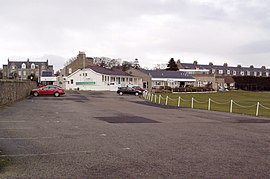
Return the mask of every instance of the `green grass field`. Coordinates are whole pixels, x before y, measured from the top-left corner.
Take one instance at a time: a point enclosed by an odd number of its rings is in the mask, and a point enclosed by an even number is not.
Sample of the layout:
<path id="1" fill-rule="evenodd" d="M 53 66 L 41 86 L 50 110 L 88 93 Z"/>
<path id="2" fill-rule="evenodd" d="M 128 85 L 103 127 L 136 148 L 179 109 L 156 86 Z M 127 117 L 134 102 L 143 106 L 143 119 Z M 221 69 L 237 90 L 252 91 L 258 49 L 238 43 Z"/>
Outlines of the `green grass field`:
<path id="1" fill-rule="evenodd" d="M 232 100 L 234 101 L 233 106 L 233 113 L 237 113 L 256 116 L 257 102 L 260 102 L 259 111 L 259 116 L 270 117 L 270 92 L 259 92 L 237 91 L 230 91 L 226 92 L 202 93 L 156 93 L 156 101 L 154 96 L 152 102 L 159 102 L 159 95 L 163 96 L 160 101 L 161 105 L 166 103 L 166 96 L 169 96 L 168 105 L 174 106 L 178 106 L 178 97 L 181 97 L 180 103 L 180 107 L 191 108 L 192 104 L 192 96 L 194 99 L 193 105 L 194 109 L 201 109 L 208 110 L 208 105 L 209 97 L 211 100 L 211 110 L 218 111 L 226 112 L 230 112 L 230 101 Z"/>

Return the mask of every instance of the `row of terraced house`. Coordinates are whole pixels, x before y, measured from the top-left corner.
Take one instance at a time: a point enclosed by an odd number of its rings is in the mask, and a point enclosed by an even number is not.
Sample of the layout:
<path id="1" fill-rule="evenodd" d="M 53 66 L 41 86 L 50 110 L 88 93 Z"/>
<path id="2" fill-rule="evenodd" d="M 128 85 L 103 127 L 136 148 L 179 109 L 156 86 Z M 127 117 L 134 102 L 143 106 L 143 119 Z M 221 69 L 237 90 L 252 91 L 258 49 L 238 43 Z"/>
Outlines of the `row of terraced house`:
<path id="1" fill-rule="evenodd" d="M 207 65 L 199 64 L 196 60 L 192 63 L 181 63 L 179 59 L 177 63 L 179 71 L 154 70 L 136 69 L 131 68 L 125 72 L 114 68 L 106 68 L 95 65 L 93 58 L 89 57 L 88 58 L 84 52 L 79 52 L 76 58 L 64 67 L 56 77 L 54 74 L 53 65 L 49 65 L 48 60 L 42 62 L 32 61 L 28 59 L 25 61 L 16 61 L 8 60 L 8 64 L 3 66 L 2 72 L 0 73 L 3 79 L 11 79 L 25 80 L 29 78 L 29 76 L 33 75 L 37 78 L 39 82 L 47 84 L 56 84 L 61 86 L 66 89 L 79 90 L 105 90 L 116 91 L 118 87 L 125 86 L 139 86 L 149 90 L 155 89 L 161 87 L 168 86 L 172 88 L 192 86 L 197 87 L 203 87 L 207 86 L 216 90 L 220 88 L 234 88 L 235 83 L 232 76 L 244 76 L 269 77 L 270 73 L 270 69 L 266 69 L 266 67 L 256 68 L 253 66 L 247 67 L 243 67 L 239 65 L 235 67 L 230 66 L 226 63 L 223 65 L 214 65 L 212 62 Z"/>

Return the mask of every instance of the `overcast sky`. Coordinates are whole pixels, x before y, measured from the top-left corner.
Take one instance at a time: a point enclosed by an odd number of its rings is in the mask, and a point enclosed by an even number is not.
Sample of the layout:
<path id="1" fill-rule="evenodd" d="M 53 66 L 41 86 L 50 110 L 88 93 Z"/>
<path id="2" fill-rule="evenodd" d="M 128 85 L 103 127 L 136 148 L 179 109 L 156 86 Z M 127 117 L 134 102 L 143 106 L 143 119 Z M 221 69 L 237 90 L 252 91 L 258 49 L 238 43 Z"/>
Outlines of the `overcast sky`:
<path id="1" fill-rule="evenodd" d="M 152 67 L 156 64 L 167 63 L 171 57 L 182 62 L 191 63 L 195 60 L 203 64 L 213 63 L 221 65 L 225 62 L 233 66 L 237 65 L 248 66 L 252 64 L 257 67 L 265 66 L 270 69 L 270 0 L 264 0 L 0 0 L 0 67 L 7 63 L 7 59 L 13 60 L 28 59 L 47 60 L 57 68 L 61 68 L 66 60 L 77 55 L 79 51 L 85 51 L 88 57 L 99 56 L 104 56 L 112 58 L 120 58 L 131 61 L 138 57 L 141 66 Z"/>

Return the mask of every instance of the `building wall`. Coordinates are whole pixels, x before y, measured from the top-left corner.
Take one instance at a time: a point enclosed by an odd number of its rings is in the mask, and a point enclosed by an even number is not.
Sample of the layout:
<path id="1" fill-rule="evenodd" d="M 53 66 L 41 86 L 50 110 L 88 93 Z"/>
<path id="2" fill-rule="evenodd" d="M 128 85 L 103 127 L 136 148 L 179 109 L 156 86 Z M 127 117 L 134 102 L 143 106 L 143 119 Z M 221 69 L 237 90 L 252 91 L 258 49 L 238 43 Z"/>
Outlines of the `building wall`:
<path id="1" fill-rule="evenodd" d="M 209 83 L 212 84 L 212 88 L 216 90 L 217 90 L 217 86 L 216 79 L 214 75 L 194 75 L 192 76 L 196 79 L 195 86 L 198 87 L 203 87 L 207 84 Z"/>
<path id="2" fill-rule="evenodd" d="M 28 78 L 29 75 L 34 74 L 38 79 L 40 78 L 43 71 L 50 71 L 53 73 L 54 73 L 53 69 L 53 65 L 48 65 L 48 60 L 43 62 L 35 61 L 29 61 L 29 59 L 26 61 L 9 61 L 8 59 L 8 63 L 7 65 L 3 65 L 3 79 L 20 79 L 24 80 Z M 26 64 L 25 68 L 22 68 L 22 64 Z M 35 65 L 33 69 L 30 64 L 34 64 Z"/>
<path id="3" fill-rule="evenodd" d="M 93 59 L 87 58 L 85 53 L 83 52 L 79 52 L 79 54 L 78 54 L 76 59 L 69 64 L 70 65 L 65 66 L 64 70 L 65 76 L 69 76 L 67 75 L 71 74 L 76 71 L 76 70 L 85 68 L 85 67 L 93 65 Z"/>
<path id="4" fill-rule="evenodd" d="M 148 90 L 149 91 L 151 91 L 152 87 L 152 81 L 151 77 L 147 74 L 146 74 L 139 70 L 135 69 L 132 68 L 132 69 L 127 70 L 126 72 L 131 75 L 134 76 L 136 76 L 142 78 L 142 83 L 144 83 L 144 84 L 143 86 L 140 86 Z M 146 82 L 147 84 L 146 88 L 144 85 L 145 85 Z"/>
<path id="5" fill-rule="evenodd" d="M 83 70 L 78 70 L 72 74 L 66 77 L 64 77 L 65 79 L 63 83 L 63 87 L 66 89 L 70 89 L 75 90 L 77 89 L 82 90 L 89 90 L 102 91 L 104 90 L 115 91 L 121 86 L 126 86 L 131 85 L 129 86 L 138 85 L 140 86 L 142 82 L 141 78 L 136 77 L 132 76 L 124 76 L 108 75 L 97 73 L 90 69 L 81 69 Z M 132 80 L 129 79 L 132 78 Z"/>
<path id="6" fill-rule="evenodd" d="M 36 84 L 36 82 L 30 81 L 22 81 L 4 80 L 0 80 L 0 106 L 16 102 L 17 101 L 23 99 L 28 96 L 29 96 L 32 89 L 37 87 Z"/>

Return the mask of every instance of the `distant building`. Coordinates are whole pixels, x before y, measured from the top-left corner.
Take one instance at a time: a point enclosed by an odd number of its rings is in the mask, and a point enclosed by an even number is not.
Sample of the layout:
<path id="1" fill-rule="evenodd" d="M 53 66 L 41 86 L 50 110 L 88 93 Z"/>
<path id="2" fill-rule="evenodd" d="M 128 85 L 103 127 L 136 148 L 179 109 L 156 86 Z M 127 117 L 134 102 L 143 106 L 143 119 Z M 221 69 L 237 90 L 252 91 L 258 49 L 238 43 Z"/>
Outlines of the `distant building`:
<path id="1" fill-rule="evenodd" d="M 269 77 L 270 75 L 270 69 L 266 69 L 264 65 L 260 68 L 256 68 L 252 65 L 249 67 L 243 67 L 239 65 L 235 67 L 229 66 L 228 66 L 227 62 L 222 65 L 215 65 L 211 62 L 207 65 L 198 64 L 197 60 L 192 63 L 182 63 L 181 64 L 180 59 L 177 64 L 179 69 L 179 71 L 184 71 L 192 75 L 196 80 L 195 86 L 201 87 L 211 84 L 212 88 L 216 90 L 220 88 L 234 88 L 234 81 L 232 77 L 235 76 L 248 76 L 265 77 Z"/>
<path id="2" fill-rule="evenodd" d="M 141 77 L 143 81 L 143 88 L 148 90 L 152 90 L 152 88 L 157 88 L 161 86 L 168 86 L 173 88 L 176 87 L 184 87 L 188 85 L 193 85 L 193 84 L 196 80 L 190 75 L 185 72 L 176 71 L 158 70 L 152 70 L 134 69 L 130 69 L 126 71 L 131 75 Z"/>
<path id="3" fill-rule="evenodd" d="M 28 59 L 25 61 L 12 61 L 8 59 L 8 63 L 7 65 L 3 65 L 3 78 L 6 79 L 15 79 L 26 80 L 32 73 L 40 82 L 40 77 L 42 77 L 42 74 L 47 73 L 54 74 L 53 65 L 49 65 L 48 60 L 42 62 L 38 61 L 31 61 Z"/>
<path id="4" fill-rule="evenodd" d="M 142 80 L 140 77 L 136 77 L 132 76 L 125 72 L 121 70 L 112 68 L 110 69 L 98 66 L 89 66 L 89 67 L 81 69 L 79 69 L 68 76 L 62 77 L 63 81 L 62 80 L 60 84 L 61 84 L 63 88 L 67 89 L 78 90 L 76 89 L 83 90 L 88 90 L 101 91 L 105 90 L 112 91 L 117 91 L 118 87 L 129 86 L 142 86 Z"/>
<path id="5" fill-rule="evenodd" d="M 67 76 L 71 74 L 79 69 L 82 69 L 89 66 L 93 65 L 93 58 L 89 57 L 86 57 L 86 56 L 85 52 L 80 51 L 76 58 L 75 58 L 72 60 L 64 67 L 63 72 L 64 76 Z"/>

